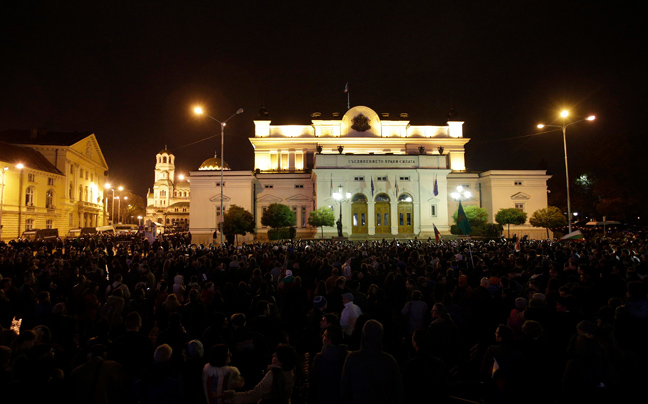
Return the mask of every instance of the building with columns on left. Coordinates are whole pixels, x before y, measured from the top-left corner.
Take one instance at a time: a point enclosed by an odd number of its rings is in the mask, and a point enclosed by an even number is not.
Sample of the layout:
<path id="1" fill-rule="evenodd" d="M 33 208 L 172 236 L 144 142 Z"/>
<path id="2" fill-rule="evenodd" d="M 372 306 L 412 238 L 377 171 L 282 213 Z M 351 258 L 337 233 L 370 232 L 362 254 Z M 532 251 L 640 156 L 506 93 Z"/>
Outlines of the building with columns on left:
<path id="1" fill-rule="evenodd" d="M 2 227 L 1 240 L 9 240 L 19 238 L 26 229 L 58 229 L 60 237 L 65 236 L 70 228 L 103 226 L 108 224 L 108 219 L 104 187 L 107 181 L 108 166 L 102 153 L 96 136 L 92 133 L 66 132 L 52 132 L 34 129 L 35 130 L 7 130 L 0 132 L 0 169 L 2 173 L 0 177 L 0 223 Z"/>

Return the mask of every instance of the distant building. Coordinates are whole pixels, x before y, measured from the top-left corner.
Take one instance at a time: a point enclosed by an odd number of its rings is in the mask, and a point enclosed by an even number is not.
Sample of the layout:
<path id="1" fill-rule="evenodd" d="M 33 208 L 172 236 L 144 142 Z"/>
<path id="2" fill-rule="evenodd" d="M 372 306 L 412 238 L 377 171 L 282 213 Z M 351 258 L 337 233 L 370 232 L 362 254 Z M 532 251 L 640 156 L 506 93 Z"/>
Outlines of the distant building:
<path id="1" fill-rule="evenodd" d="M 36 229 L 57 228 L 63 237 L 70 228 L 98 226 L 107 224 L 108 220 L 105 208 L 104 189 L 108 168 L 95 135 L 91 133 L 65 132 L 51 132 L 43 130 L 5 130 L 0 133 L 0 142 L 7 142 L 0 145 L 0 169 L 4 169 L 4 188 L 0 194 L 2 232 L 2 240 L 8 240 L 20 237 L 25 229 Z M 22 169 L 17 168 L 19 164 L 24 165 Z"/>
<path id="2" fill-rule="evenodd" d="M 297 237 L 306 238 L 320 236 L 307 223 L 310 212 L 322 206 L 328 206 L 339 219 L 341 210 L 343 236 L 361 239 L 366 237 L 393 238 L 434 237 L 434 225 L 443 233 L 449 233 L 458 204 L 450 195 L 460 184 L 473 195 L 463 201 L 463 205 L 479 205 L 488 211 L 490 223 L 500 208 L 517 208 L 529 214 L 547 206 L 547 180 L 551 177 L 541 170 L 494 170 L 483 172 L 466 172 L 464 146 L 471 140 L 463 137 L 463 122 L 450 115 L 446 126 L 412 125 L 406 113 L 391 120 L 388 114 L 379 115 L 368 107 L 358 106 L 347 111 L 343 116 L 335 115 L 330 119 L 321 119 L 321 114 L 316 113 L 308 125 L 273 125 L 264 109 L 255 123 L 255 135 L 250 140 L 254 147 L 255 171 L 225 171 L 223 185 L 224 210 L 234 203 L 254 213 L 257 224 L 257 239 L 266 239 L 268 229 L 261 225 L 262 211 L 271 203 L 279 203 L 289 206 L 295 212 Z M 209 243 L 218 227 L 220 212 L 220 159 L 218 164 L 210 165 L 205 162 L 198 171 L 191 172 L 191 230 L 194 242 Z M 546 231 L 526 225 L 511 227 L 511 232 L 536 238 L 542 237 Z M 337 228 L 324 228 L 324 237 L 337 236 Z M 342 190 L 342 202 L 334 197 Z"/>
<path id="3" fill-rule="evenodd" d="M 188 230 L 189 226 L 190 193 L 189 180 L 181 176 L 176 177 L 175 170 L 175 156 L 171 153 L 165 148 L 156 155 L 155 176 L 155 180 L 152 191 L 149 189 L 147 196 L 146 221 L 150 220 L 163 228 L 159 231 Z"/>

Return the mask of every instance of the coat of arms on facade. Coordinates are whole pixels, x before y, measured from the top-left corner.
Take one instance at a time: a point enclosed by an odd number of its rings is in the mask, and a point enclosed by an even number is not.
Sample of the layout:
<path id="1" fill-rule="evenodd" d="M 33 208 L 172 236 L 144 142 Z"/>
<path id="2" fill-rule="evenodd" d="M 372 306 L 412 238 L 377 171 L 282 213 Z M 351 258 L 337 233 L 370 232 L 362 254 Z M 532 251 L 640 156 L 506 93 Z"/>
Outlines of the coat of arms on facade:
<path id="1" fill-rule="evenodd" d="M 360 114 L 356 116 L 351 120 L 353 124 L 352 124 L 351 128 L 359 132 L 363 132 L 368 130 L 372 128 L 369 124 L 369 119 L 365 116 L 362 114 Z"/>

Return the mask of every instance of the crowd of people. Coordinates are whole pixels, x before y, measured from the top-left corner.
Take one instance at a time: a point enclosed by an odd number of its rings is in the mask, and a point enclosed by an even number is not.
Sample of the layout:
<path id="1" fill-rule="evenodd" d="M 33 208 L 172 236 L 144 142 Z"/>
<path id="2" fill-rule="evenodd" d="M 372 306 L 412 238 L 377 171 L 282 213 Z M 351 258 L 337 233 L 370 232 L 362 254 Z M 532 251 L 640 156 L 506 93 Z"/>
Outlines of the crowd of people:
<path id="1" fill-rule="evenodd" d="M 458 399 L 498 403 L 529 402 L 555 403 L 605 400 L 638 392 L 647 373 L 643 362 L 648 358 L 647 239 L 629 234 L 622 238 L 560 243 L 553 240 L 526 240 L 518 245 L 514 240 L 483 241 L 465 240 L 299 241 L 218 246 L 191 245 L 189 236 L 159 238 L 152 244 L 139 236 L 120 241 L 105 235 L 65 242 L 41 243 L 18 240 L 0 244 L 0 390 L 8 402 L 61 399 L 77 402 L 190 403 L 365 403 L 448 402 Z"/>

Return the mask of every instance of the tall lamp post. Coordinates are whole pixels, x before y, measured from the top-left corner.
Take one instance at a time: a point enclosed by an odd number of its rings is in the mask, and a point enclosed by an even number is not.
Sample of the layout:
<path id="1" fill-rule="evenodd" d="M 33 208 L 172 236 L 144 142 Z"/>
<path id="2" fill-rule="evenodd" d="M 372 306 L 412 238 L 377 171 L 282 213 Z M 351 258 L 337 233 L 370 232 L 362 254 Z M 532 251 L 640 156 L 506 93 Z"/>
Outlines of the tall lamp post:
<path id="1" fill-rule="evenodd" d="M 338 193 L 333 193 L 333 198 L 339 202 L 339 219 L 337 223 L 338 237 L 343 237 L 342 228 L 342 202 L 348 201 L 351 197 L 351 193 L 347 192 L 344 196 L 342 185 L 338 185 Z M 343 197 L 346 196 L 346 198 Z"/>
<path id="2" fill-rule="evenodd" d="M 589 117 L 572 122 L 567 123 L 566 119 L 569 115 L 569 111 L 563 110 L 560 114 L 562 118 L 562 125 L 552 125 L 538 124 L 537 127 L 541 129 L 546 127 L 559 128 L 562 130 L 563 137 L 564 151 L 565 168 L 566 180 L 567 212 L 568 220 L 568 233 L 572 233 L 572 217 L 570 201 L 570 189 L 569 182 L 568 161 L 567 150 L 566 135 L 566 131 L 567 127 L 584 121 L 592 121 L 596 119 L 594 115 L 589 116 Z"/>
<path id="3" fill-rule="evenodd" d="M 9 169 L 9 167 L 5 166 L 0 171 L 1 178 L 0 195 L 0 239 L 1 241 L 2 229 L 2 222 L 3 210 L 4 198 L 5 178 L 5 174 Z"/>
<path id="4" fill-rule="evenodd" d="M 207 114 L 206 115 L 201 107 L 194 108 L 194 112 L 199 115 L 204 115 L 216 122 L 220 124 L 221 128 L 221 144 L 220 169 L 221 173 L 220 186 L 220 214 L 219 219 L 220 241 L 221 247 L 223 244 L 223 228 L 224 216 L 223 207 L 224 169 L 224 131 L 226 124 L 231 118 L 244 112 L 243 108 L 239 108 L 234 114 L 224 121 L 221 121 Z"/>
<path id="5" fill-rule="evenodd" d="M 110 183 L 106 183 L 105 186 L 105 188 L 111 190 L 112 192 L 112 203 L 111 224 L 114 225 L 114 203 L 116 198 L 115 195 L 115 188 L 112 188 L 111 184 Z M 119 186 L 118 189 L 119 191 L 123 191 L 123 186 Z M 117 199 L 119 198 L 118 196 Z"/>

